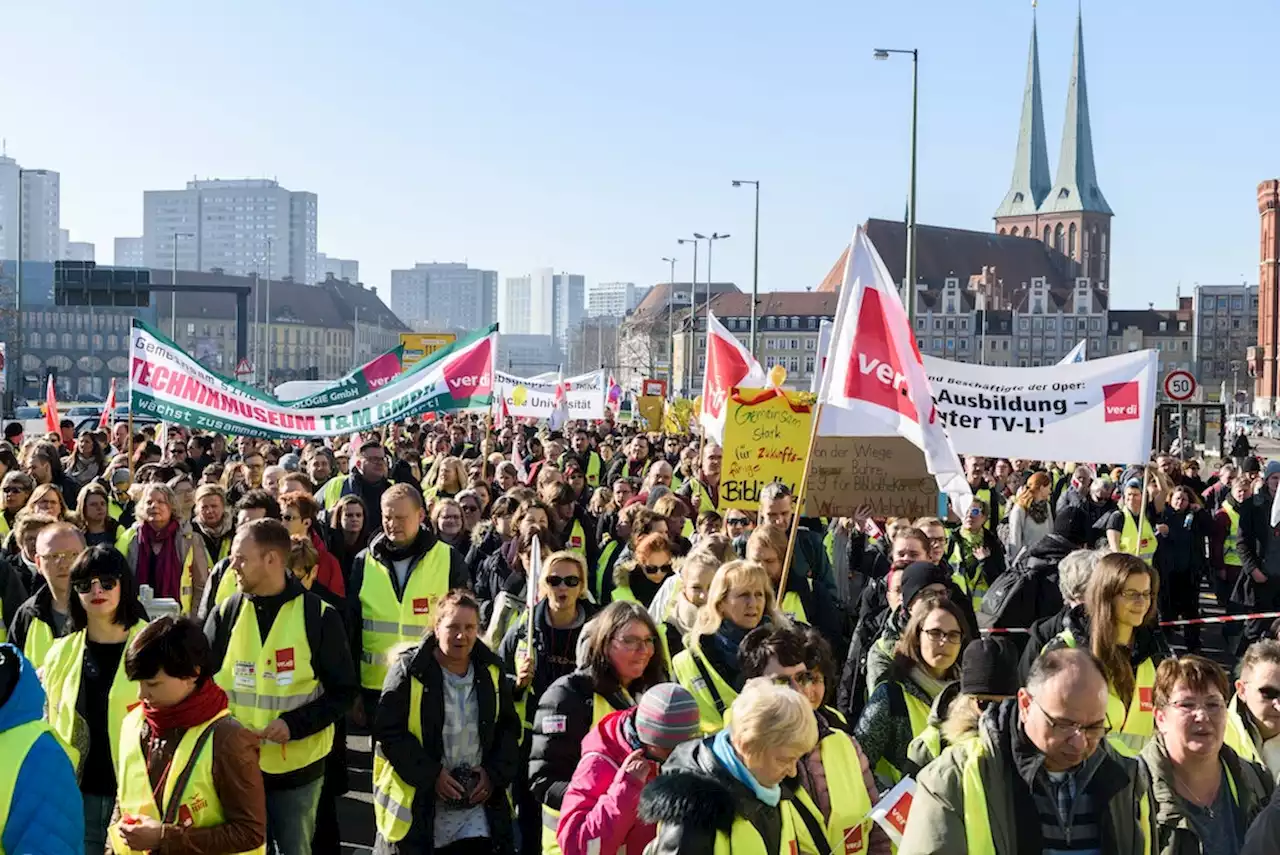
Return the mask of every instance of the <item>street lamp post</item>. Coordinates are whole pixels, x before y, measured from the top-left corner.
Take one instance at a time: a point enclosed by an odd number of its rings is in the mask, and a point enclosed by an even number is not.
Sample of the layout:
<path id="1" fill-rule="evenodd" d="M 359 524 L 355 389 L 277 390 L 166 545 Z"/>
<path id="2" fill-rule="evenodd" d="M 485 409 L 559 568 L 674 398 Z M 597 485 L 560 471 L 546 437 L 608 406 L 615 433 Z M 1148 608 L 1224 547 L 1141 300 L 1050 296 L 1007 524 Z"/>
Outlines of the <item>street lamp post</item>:
<path id="1" fill-rule="evenodd" d="M 691 355 L 694 341 L 694 331 L 696 327 L 696 310 L 697 306 L 696 293 L 698 241 L 704 239 L 702 235 L 695 233 L 693 238 L 685 239 L 678 239 L 679 246 L 688 243 L 693 243 L 693 256 L 692 279 L 690 286 L 690 310 L 689 321 L 690 329 L 685 359 L 686 367 L 682 381 L 686 383 L 686 389 L 691 389 L 693 380 Z"/>
<path id="2" fill-rule="evenodd" d="M 664 257 L 660 260 L 669 263 L 670 269 L 668 295 L 668 322 L 667 326 L 668 338 L 668 365 L 667 376 L 668 386 L 674 390 L 674 333 L 673 328 L 674 306 L 673 298 L 675 290 L 675 266 L 678 259 L 674 257 Z"/>
<path id="3" fill-rule="evenodd" d="M 176 303 L 178 268 L 178 244 L 180 239 L 196 239 L 196 234 L 187 232 L 174 232 L 173 237 L 173 245 L 171 278 L 171 320 L 170 335 L 172 340 L 177 344 L 176 323 Z"/>
<path id="4" fill-rule="evenodd" d="M 918 49 L 875 49 L 874 58 L 878 60 L 888 60 L 891 54 L 911 55 L 913 65 L 912 92 L 911 145 L 906 244 L 907 248 L 906 286 L 905 291 L 909 322 L 914 334 L 915 302 L 915 287 L 917 272 L 917 256 L 916 252 L 917 234 L 916 220 L 917 210 L 916 190 L 917 184 L 917 143 L 919 82 L 918 71 Z"/>
<path id="5" fill-rule="evenodd" d="M 263 362 L 264 368 L 263 372 L 264 386 L 270 386 L 270 362 L 272 339 L 271 341 L 272 328 L 270 312 L 273 242 L 273 237 L 266 237 L 265 241 L 267 245 L 266 268 L 265 325 L 266 334 L 263 345 Z"/>
<path id="6" fill-rule="evenodd" d="M 707 239 L 708 244 L 707 257 L 708 272 L 705 304 L 705 309 L 709 317 L 711 297 L 712 269 L 712 252 L 713 242 L 717 240 L 730 238 L 730 234 L 722 234 L 714 232 Z"/>
<path id="7" fill-rule="evenodd" d="M 738 187 L 745 185 L 750 185 L 754 186 L 755 196 L 754 236 L 752 293 L 750 315 L 749 350 L 754 358 L 756 354 L 758 279 L 759 227 L 760 180 L 733 180 L 731 186 Z"/>

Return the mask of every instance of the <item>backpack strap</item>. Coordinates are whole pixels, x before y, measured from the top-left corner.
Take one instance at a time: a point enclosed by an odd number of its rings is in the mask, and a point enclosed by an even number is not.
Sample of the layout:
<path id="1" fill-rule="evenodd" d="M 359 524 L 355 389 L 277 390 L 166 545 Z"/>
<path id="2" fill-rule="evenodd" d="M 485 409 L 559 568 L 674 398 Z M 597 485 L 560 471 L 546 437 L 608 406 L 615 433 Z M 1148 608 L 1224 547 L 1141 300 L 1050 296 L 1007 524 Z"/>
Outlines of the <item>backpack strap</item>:
<path id="1" fill-rule="evenodd" d="M 703 660 L 702 656 L 695 651 L 691 651 L 691 657 L 712 697 L 716 710 L 722 717 L 727 707 L 716 687 L 714 681 Z"/>
<path id="2" fill-rule="evenodd" d="M 220 670 L 228 650 L 232 631 L 244 604 L 244 593 L 238 590 L 218 607 L 219 616 L 217 621 L 212 646 L 214 657 L 214 673 Z"/>
<path id="3" fill-rule="evenodd" d="M 205 746 L 212 739 L 214 728 L 225 717 L 220 716 L 207 725 L 197 738 L 187 762 L 175 780 L 170 799 L 164 810 L 162 824 L 176 824 L 178 812 L 180 808 L 182 794 L 194 772 L 197 763 Z"/>
<path id="4" fill-rule="evenodd" d="M 805 804 L 799 798 L 793 797 L 788 800 L 805 826 L 811 839 L 817 848 L 818 855 L 832 855 L 830 847 L 822 821 L 811 813 Z"/>

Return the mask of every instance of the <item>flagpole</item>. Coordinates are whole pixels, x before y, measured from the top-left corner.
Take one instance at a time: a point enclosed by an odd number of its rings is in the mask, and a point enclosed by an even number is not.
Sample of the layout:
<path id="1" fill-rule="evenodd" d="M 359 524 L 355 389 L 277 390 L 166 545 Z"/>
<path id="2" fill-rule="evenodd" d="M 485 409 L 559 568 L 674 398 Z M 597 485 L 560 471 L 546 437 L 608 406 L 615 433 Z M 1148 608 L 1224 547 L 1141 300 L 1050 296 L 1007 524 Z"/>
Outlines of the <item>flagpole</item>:
<path id="1" fill-rule="evenodd" d="M 799 487 L 795 496 L 786 554 L 776 596 L 779 603 L 784 598 L 792 560 L 793 560 L 801 513 L 808 485 L 810 466 L 810 460 L 817 437 L 823 409 L 823 402 L 820 397 L 814 407 L 808 446 L 805 456 L 805 462 Z"/>

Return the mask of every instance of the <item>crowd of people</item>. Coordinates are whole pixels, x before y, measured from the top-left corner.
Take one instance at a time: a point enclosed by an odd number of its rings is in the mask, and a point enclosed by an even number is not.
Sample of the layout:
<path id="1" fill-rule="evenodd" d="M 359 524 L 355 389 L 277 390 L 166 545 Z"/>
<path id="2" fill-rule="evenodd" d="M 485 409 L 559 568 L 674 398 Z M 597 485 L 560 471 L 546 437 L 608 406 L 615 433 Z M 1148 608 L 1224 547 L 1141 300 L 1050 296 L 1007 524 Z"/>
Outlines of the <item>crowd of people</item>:
<path id="1" fill-rule="evenodd" d="M 1280 607 L 1280 530 L 1270 525 L 1280 461 L 1234 460 L 1201 477 L 1201 464 L 1161 455 L 1145 466 L 966 458 L 973 503 L 962 518 L 806 518 L 787 484 L 766 484 L 755 507 L 719 507 L 721 448 L 696 437 L 644 433 L 629 423 L 570 423 L 564 428 L 441 414 L 331 440 L 229 438 L 168 425 L 28 436 L 11 423 L 0 446 L 0 853 L 337 853 L 352 831 L 339 825 L 338 799 L 348 791 L 347 734 L 369 734 L 374 749 L 369 819 L 376 853 L 656 853 L 1140 853 L 1258 854 L 1280 852 L 1280 625 L 1259 617 L 1225 625 L 1226 650 L 1206 659 L 1198 619 L 1202 586 L 1233 616 Z M 877 821 L 875 806 L 907 777 L 915 786 L 904 828 Z"/>

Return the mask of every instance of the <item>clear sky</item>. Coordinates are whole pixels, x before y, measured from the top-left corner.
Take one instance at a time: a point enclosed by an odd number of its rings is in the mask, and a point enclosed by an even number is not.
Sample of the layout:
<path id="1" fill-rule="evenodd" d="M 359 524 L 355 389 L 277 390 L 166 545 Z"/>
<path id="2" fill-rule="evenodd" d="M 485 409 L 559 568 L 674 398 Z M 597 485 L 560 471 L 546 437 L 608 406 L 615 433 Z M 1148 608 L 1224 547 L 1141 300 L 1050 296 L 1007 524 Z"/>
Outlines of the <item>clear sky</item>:
<path id="1" fill-rule="evenodd" d="M 109 261 L 114 236 L 142 234 L 142 190 L 181 187 L 190 177 L 276 177 L 285 187 L 319 194 L 319 249 L 361 263 L 362 279 L 388 298 L 389 269 L 423 261 L 464 261 L 514 276 L 540 265 L 585 274 L 588 281 L 666 281 L 665 256 L 678 255 L 677 278 L 688 281 L 691 254 L 674 241 L 695 231 L 732 233 L 715 248 L 714 278 L 751 286 L 751 190 L 730 188 L 731 178 L 762 180 L 760 289 L 801 289 L 821 281 L 859 221 L 903 216 L 908 174 L 910 61 L 874 62 L 873 46 L 921 49 L 919 221 L 985 231 L 1009 184 L 1033 13 L 1026 0 L 812 0 L 790 3 L 760 0 L 512 0 L 221 0 L 215 3 L 41 0 L 8 0 L 1 8 L 0 134 L 22 166 L 62 172 L 62 223 Z M 1084 20 L 1095 149 L 1101 187 L 1114 210 L 1113 306 L 1172 305 L 1176 286 L 1258 280 L 1257 182 L 1280 173 L 1280 115 L 1266 80 L 1275 80 L 1268 36 L 1280 22 L 1276 0 L 1130 2 L 1084 0 Z M 1072 50 L 1076 3 L 1042 0 L 1038 13 L 1050 166 L 1055 170 Z"/>

